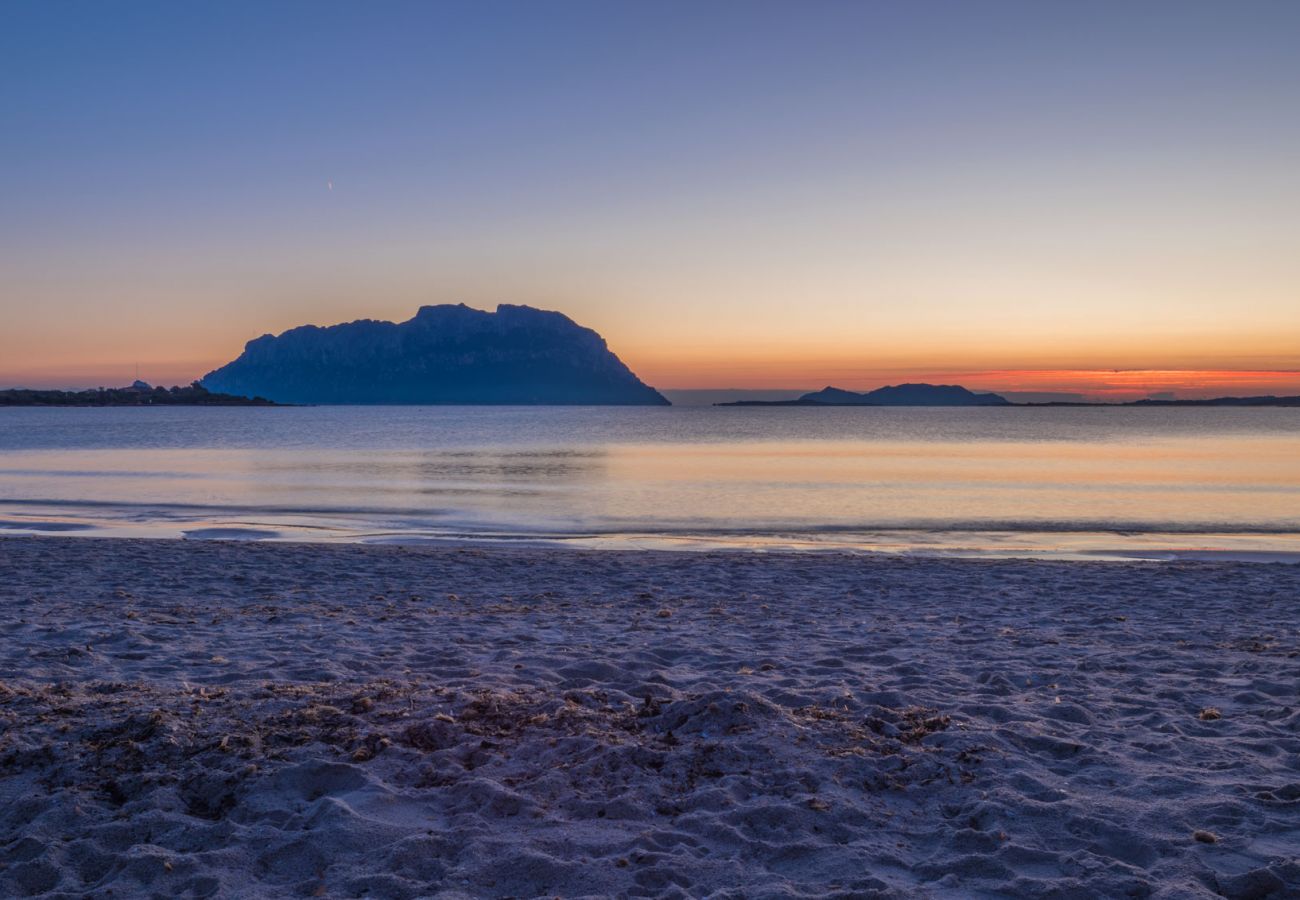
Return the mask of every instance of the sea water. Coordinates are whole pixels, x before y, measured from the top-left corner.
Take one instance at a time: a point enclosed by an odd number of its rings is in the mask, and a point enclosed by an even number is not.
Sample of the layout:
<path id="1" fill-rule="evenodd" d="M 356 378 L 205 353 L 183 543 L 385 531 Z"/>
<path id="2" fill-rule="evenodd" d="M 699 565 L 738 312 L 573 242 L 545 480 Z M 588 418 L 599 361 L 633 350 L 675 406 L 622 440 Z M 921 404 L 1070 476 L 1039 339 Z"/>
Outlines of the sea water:
<path id="1" fill-rule="evenodd" d="M 9 532 L 327 541 L 525 541 L 601 547 L 788 548 L 978 555 L 1147 556 L 1232 554 L 1283 558 L 1300 552 L 1300 409 L 1037 407 L 1024 408 L 582 407 L 328 407 L 242 408 L 0 408 L 0 527 Z"/>

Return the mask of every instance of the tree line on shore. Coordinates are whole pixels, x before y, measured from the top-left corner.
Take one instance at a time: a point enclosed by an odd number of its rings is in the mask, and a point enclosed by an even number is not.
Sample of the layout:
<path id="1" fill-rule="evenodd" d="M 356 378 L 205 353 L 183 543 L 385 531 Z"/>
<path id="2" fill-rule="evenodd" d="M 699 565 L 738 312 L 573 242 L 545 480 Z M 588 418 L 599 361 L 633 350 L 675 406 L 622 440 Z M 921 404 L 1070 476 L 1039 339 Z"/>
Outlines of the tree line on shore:
<path id="1" fill-rule="evenodd" d="M 184 387 L 178 386 L 171 387 L 153 386 L 138 381 L 129 387 L 117 388 L 98 388 L 79 391 L 43 390 L 17 388 L 0 391 L 0 406 L 136 406 L 169 405 L 226 406 L 274 406 L 278 404 L 261 397 L 246 397 L 209 391 L 197 382 Z"/>

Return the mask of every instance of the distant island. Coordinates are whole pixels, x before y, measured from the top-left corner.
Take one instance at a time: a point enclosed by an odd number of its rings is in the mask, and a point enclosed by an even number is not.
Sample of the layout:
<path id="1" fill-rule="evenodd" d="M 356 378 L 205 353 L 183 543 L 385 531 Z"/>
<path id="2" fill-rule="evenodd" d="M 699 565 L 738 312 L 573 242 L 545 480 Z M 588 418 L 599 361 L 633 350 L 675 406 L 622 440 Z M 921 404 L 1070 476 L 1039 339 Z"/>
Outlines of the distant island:
<path id="1" fill-rule="evenodd" d="M 718 404 L 722 406 L 982 406 L 1015 406 L 1001 395 L 990 393 L 976 393 L 957 385 L 936 385 L 921 383 L 908 383 L 894 386 L 888 386 L 864 393 L 855 392 L 829 386 L 819 391 L 806 394 L 796 399 L 772 401 L 747 400 Z"/>
<path id="2" fill-rule="evenodd" d="M 1300 396 L 1281 396 L 1265 395 L 1249 397 L 1222 397 L 1210 399 L 1144 399 L 1123 404 L 1127 406 L 1243 406 L 1248 407 L 1273 406 L 1300 407 Z M 1072 404 L 1052 404 L 1056 405 L 1074 405 Z"/>
<path id="3" fill-rule="evenodd" d="M 1195 406 L 1236 407 L 1300 407 L 1300 396 L 1223 397 L 1210 399 L 1145 399 L 1120 403 L 1093 403 L 1077 401 L 1061 401 L 1026 403 L 1014 403 L 995 393 L 978 393 L 957 385 L 934 385 L 923 383 L 911 383 L 879 388 L 862 394 L 830 386 L 792 400 L 743 400 L 714 404 L 718 406 L 791 406 L 814 407 L 841 406 L 921 406 L 1010 407 L 1079 406 L 1136 407 Z"/>
<path id="4" fill-rule="evenodd" d="M 308 325 L 249 341 L 240 357 L 200 380 L 210 390 L 269 397 L 276 401 L 297 404 L 519 404 L 542 405 L 670 405 L 659 392 L 642 382 L 607 346 L 602 336 L 557 312 L 504 304 L 491 313 L 460 305 L 423 306 L 412 319 L 399 323 L 366 319 L 327 327 Z"/>
<path id="5" fill-rule="evenodd" d="M 249 397 L 213 392 L 196 382 L 186 387 L 156 387 L 138 380 L 128 387 L 118 388 L 101 388 L 78 391 L 18 389 L 0 390 L 0 406 L 87 406 L 91 407 L 179 405 L 188 406 L 274 406 L 281 405 L 261 397 Z"/>

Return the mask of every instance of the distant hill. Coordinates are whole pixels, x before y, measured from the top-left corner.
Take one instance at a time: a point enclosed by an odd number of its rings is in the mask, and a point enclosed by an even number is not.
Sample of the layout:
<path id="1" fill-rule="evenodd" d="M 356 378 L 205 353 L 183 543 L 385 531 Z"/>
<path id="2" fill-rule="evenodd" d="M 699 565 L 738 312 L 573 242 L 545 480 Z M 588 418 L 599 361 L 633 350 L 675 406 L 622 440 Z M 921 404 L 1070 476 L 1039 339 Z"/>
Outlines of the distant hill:
<path id="1" fill-rule="evenodd" d="M 719 405 L 844 406 L 1007 406 L 1014 405 L 1000 395 L 989 393 L 975 393 L 961 386 L 909 383 L 893 386 L 887 386 L 869 392 L 859 393 L 833 387 L 806 394 L 794 400 L 776 401 L 742 401 Z"/>
<path id="2" fill-rule="evenodd" d="M 574 404 L 669 405 L 662 395 L 639 380 L 607 347 L 600 335 L 559 313 L 503 304 L 492 313 L 460 305 L 423 306 L 412 319 L 399 323 L 363 320 L 328 327 L 304 326 L 249 341 L 241 357 L 205 376 L 201 382 L 211 390 L 263 395 L 282 402 L 316 404 Z"/>
<path id="3" fill-rule="evenodd" d="M 1081 406 L 1127 407 L 1300 407 L 1300 396 L 1221 397 L 1210 399 L 1187 399 L 1151 398 L 1121 403 L 1102 403 L 1068 400 L 1052 400 L 1032 402 L 1013 402 L 998 394 L 973 392 L 961 386 L 949 385 L 931 385 L 922 383 L 882 387 L 873 391 L 861 393 L 830 387 L 793 399 L 761 401 L 757 400 L 743 400 L 714 404 L 720 406 L 968 406 L 1060 407 Z"/>
<path id="4" fill-rule="evenodd" d="M 1300 406 L 1300 396 L 1281 396 L 1266 395 L 1249 397 L 1222 397 L 1210 399 L 1146 399 L 1125 403 L 1126 406 L 1283 406 L 1293 407 Z"/>
<path id="5" fill-rule="evenodd" d="M 248 343 L 239 358 L 202 378 L 207 388 L 258 394 L 289 403 L 426 403 L 639 404 L 668 405 L 662 394 L 642 382 L 608 348 L 602 337 L 559 313 L 503 304 L 493 313 L 460 306 L 425 306 L 404 324 L 366 319 L 322 329 L 313 324 L 291 329 L 277 337 L 267 334 Z"/>
<path id="6" fill-rule="evenodd" d="M 77 391 L 15 389 L 0 391 L 0 406 L 148 406 L 171 405 L 204 406 L 272 406 L 278 405 L 261 397 L 247 397 L 211 392 L 197 382 L 187 387 L 155 387 L 137 380 L 131 387 Z"/>

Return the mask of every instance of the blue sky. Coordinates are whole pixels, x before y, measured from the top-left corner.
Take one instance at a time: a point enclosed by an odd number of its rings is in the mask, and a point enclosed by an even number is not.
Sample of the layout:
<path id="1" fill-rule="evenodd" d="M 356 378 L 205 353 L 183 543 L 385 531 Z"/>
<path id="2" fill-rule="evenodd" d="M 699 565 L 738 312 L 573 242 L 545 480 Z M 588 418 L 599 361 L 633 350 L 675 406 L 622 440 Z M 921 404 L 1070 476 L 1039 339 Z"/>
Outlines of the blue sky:
<path id="1" fill-rule="evenodd" d="M 864 383 L 911 371 L 950 368 L 1300 368 L 1300 225 L 1300 3 L 117 3 L 11 2 L 0 7 L 0 301 L 9 327 L 0 339 L 0 380 L 85 382 L 142 360 L 158 380 L 194 377 L 237 354 L 245 339 L 305 322 L 408 317 L 421 302 L 523 302 L 557 308 L 601 331 L 637 371 L 666 386 L 817 385 L 836 375 Z"/>

